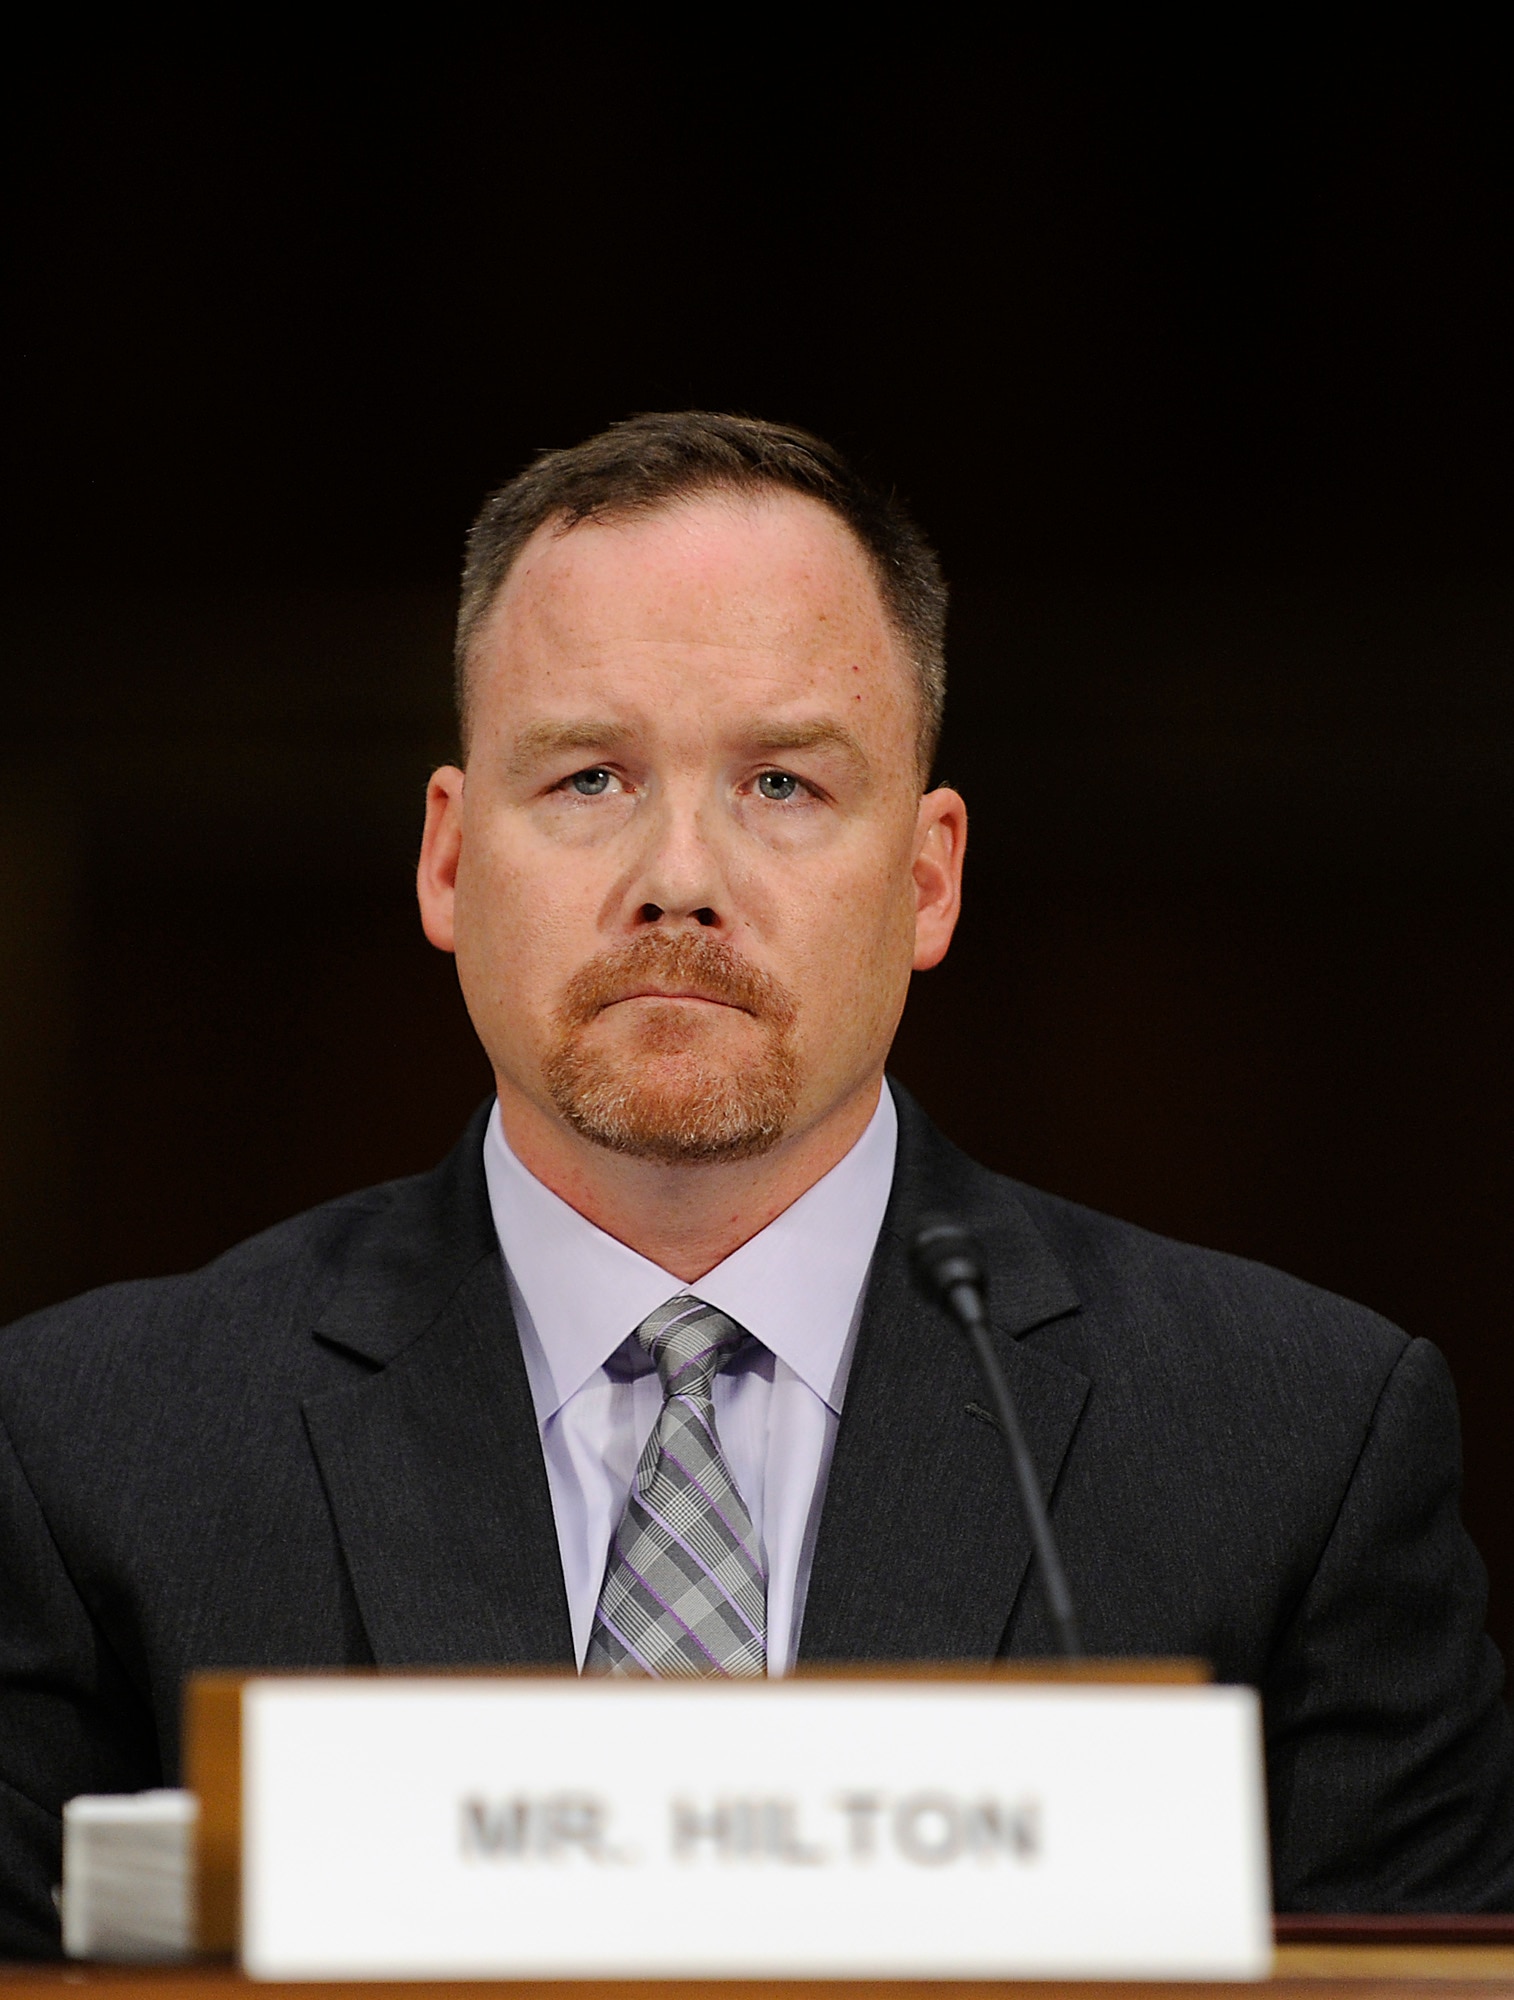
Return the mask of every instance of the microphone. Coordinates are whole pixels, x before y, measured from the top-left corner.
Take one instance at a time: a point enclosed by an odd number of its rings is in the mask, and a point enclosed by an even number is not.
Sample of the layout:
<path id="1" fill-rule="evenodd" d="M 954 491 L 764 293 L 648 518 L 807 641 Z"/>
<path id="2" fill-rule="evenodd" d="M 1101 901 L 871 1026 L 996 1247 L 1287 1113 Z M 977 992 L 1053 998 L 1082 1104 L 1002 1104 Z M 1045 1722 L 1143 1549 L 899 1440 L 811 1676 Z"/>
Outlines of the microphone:
<path id="1" fill-rule="evenodd" d="M 985 1298 L 986 1282 L 980 1249 L 968 1231 L 942 1215 L 923 1217 L 910 1244 L 916 1275 L 924 1290 L 950 1310 L 970 1342 L 1002 1432 L 1032 1538 L 1049 1609 L 1063 1655 L 1073 1660 L 1083 1655 L 1077 1620 L 1033 1462 L 1027 1448 L 1009 1387 L 989 1337 Z"/>

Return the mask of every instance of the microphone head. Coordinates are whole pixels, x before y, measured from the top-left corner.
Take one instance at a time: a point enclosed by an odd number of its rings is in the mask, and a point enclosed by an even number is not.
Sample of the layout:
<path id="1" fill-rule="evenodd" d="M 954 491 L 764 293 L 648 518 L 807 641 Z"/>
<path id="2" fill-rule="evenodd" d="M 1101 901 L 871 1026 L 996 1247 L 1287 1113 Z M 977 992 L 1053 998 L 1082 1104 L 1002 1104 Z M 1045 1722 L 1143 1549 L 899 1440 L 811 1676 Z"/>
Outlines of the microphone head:
<path id="1" fill-rule="evenodd" d="M 945 1215 L 931 1214 L 920 1218 L 911 1241 L 911 1255 L 917 1278 L 926 1292 L 943 1303 L 948 1303 L 954 1287 L 967 1283 L 981 1294 L 986 1288 L 986 1278 L 981 1250 L 971 1233 Z"/>

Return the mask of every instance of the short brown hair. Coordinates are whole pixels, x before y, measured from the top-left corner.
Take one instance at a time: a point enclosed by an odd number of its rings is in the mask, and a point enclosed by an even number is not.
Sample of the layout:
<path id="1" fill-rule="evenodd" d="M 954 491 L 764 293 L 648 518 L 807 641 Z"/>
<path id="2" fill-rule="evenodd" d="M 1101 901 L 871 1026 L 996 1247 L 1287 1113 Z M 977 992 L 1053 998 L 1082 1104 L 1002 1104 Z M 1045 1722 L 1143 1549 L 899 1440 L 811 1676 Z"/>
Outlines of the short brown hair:
<path id="1" fill-rule="evenodd" d="M 928 779 L 939 736 L 945 691 L 944 645 L 947 593 L 938 558 L 895 494 L 866 481 L 835 449 L 802 429 L 727 414 L 687 411 L 636 415 L 575 446 L 542 452 L 527 468 L 487 498 L 468 535 L 455 647 L 455 690 L 459 730 L 466 749 L 470 706 L 469 666 L 473 641 L 527 540 L 548 521 L 567 529 L 585 521 L 610 521 L 652 511 L 701 492 L 722 489 L 743 494 L 783 488 L 822 501 L 848 526 L 871 560 L 887 615 L 903 643 L 916 673 L 920 712 L 918 737 L 922 782 Z"/>

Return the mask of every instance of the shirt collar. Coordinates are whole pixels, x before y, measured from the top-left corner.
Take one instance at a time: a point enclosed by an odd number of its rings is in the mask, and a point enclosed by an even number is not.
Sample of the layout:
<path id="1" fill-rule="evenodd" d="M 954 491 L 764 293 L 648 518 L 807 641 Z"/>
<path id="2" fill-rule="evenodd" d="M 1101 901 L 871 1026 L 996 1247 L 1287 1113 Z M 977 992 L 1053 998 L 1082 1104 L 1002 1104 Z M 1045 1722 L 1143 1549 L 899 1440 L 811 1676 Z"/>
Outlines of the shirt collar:
<path id="1" fill-rule="evenodd" d="M 898 1117 L 886 1086 L 867 1128 L 845 1157 L 786 1210 L 699 1281 L 688 1286 L 594 1225 L 535 1178 L 513 1155 L 504 1136 L 497 1105 L 488 1121 L 483 1150 L 489 1201 L 502 1254 L 529 1312 L 551 1380 L 552 1408 L 537 1412 L 543 1422 L 581 1388 L 655 1307 L 683 1290 L 728 1314 L 793 1370 L 817 1396 L 839 1414 L 851 1336 L 892 1184 Z"/>

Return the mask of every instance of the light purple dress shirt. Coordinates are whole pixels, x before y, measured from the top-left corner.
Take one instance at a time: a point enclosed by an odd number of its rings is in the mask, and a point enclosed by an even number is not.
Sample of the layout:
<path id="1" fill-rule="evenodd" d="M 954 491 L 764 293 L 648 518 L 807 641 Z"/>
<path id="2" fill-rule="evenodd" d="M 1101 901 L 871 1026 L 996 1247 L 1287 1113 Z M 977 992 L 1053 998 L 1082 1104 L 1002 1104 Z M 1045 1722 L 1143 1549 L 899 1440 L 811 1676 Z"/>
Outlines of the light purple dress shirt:
<path id="1" fill-rule="evenodd" d="M 689 1286 L 602 1231 L 535 1179 L 510 1152 L 496 1107 L 483 1143 L 487 1186 L 542 1442 L 578 1663 L 584 1659 L 612 1536 L 625 1505 L 632 1473 L 662 1405 L 659 1379 L 632 1334 L 648 1312 L 685 1291 L 734 1318 L 753 1337 L 714 1382 L 715 1415 L 724 1454 L 761 1544 L 768 1583 L 767 1642 L 769 1674 L 787 1673 L 796 1655 L 814 1542 L 869 1271 L 892 1183 L 898 1125 L 890 1092 L 884 1087 L 873 1118 L 851 1151 L 787 1210 L 704 1277 Z"/>

